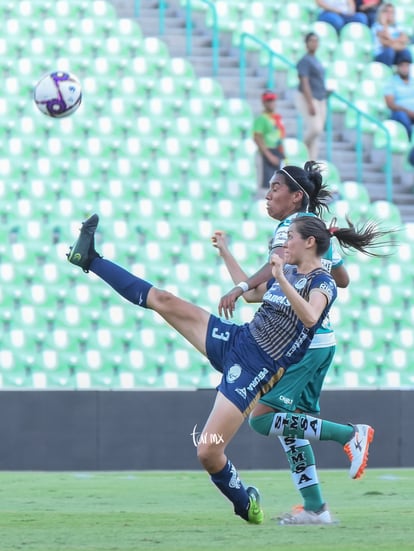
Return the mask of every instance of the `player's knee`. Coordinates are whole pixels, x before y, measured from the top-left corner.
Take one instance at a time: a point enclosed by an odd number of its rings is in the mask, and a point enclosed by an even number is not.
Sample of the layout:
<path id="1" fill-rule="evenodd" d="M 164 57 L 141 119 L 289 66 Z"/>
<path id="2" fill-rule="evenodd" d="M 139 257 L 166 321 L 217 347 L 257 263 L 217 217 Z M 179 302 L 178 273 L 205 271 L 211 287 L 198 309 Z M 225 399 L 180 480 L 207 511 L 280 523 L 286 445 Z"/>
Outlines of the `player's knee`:
<path id="1" fill-rule="evenodd" d="M 217 472 L 220 468 L 220 459 L 222 455 L 222 450 L 216 445 L 210 443 L 204 442 L 198 444 L 197 449 L 197 457 L 200 462 L 206 471 L 211 472 Z"/>
<path id="2" fill-rule="evenodd" d="M 273 419 L 274 417 L 274 413 L 267 413 L 262 415 L 254 416 L 249 416 L 249 424 L 252 429 L 259 433 L 263 435 L 268 436 L 271 428 Z"/>
<path id="3" fill-rule="evenodd" d="M 169 311 L 173 309 L 176 298 L 171 292 L 163 290 L 156 289 L 156 293 L 153 294 L 151 298 L 151 307 L 158 312 L 165 312 Z"/>

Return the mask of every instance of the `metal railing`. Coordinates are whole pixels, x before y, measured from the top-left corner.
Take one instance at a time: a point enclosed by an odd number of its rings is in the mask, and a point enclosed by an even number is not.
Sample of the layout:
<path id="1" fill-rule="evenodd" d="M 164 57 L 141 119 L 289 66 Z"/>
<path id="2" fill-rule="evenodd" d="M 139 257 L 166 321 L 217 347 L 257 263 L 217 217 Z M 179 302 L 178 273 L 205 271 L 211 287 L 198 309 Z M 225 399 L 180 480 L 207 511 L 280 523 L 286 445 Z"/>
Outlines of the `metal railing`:
<path id="1" fill-rule="evenodd" d="M 333 141 L 332 136 L 333 132 L 331 99 L 334 98 L 356 113 L 356 159 L 357 181 L 363 183 L 363 140 L 362 119 L 367 120 L 385 134 L 385 163 L 384 167 L 386 191 L 386 200 L 392 203 L 393 199 L 392 165 L 391 135 L 387 127 L 381 121 L 362 111 L 351 102 L 333 91 L 328 98 L 328 105 L 326 126 L 327 146 L 327 155 L 329 162 L 332 158 L 332 145 Z"/>
<path id="2" fill-rule="evenodd" d="M 332 162 L 333 131 L 331 97 L 335 99 L 356 113 L 356 162 L 357 180 L 363 183 L 363 142 L 362 119 L 367 120 L 385 134 L 385 169 L 386 199 L 392 203 L 393 197 L 391 137 L 389 130 L 377 119 L 362 111 L 351 102 L 334 91 L 328 98 L 328 105 L 326 127 L 327 149 L 327 161 Z M 245 100 L 246 95 L 247 43 L 254 43 L 259 47 L 259 51 L 267 52 L 269 58 L 267 69 L 267 87 L 271 89 L 275 88 L 275 79 L 276 75 L 273 62 L 276 58 L 285 66 L 287 71 L 296 70 L 296 65 L 290 60 L 272 49 L 266 42 L 247 32 L 242 32 L 240 36 L 239 51 L 240 87 L 239 96 Z M 212 22 L 212 72 L 214 77 L 218 75 L 219 63 L 219 35 L 218 16 L 215 4 L 210 0 L 197 0 L 203 3 L 211 10 Z M 192 52 L 193 25 L 192 20 L 193 11 L 192 0 L 186 0 L 185 9 L 186 41 L 186 55 L 190 56 Z M 162 36 L 165 31 L 165 12 L 167 4 L 166 0 L 159 0 L 159 31 Z M 140 0 L 135 0 L 135 16 L 138 17 L 140 12 Z M 300 116 L 298 116 L 298 132 L 300 135 L 302 126 Z"/>
<path id="3" fill-rule="evenodd" d="M 209 0 L 198 0 L 198 2 L 205 4 L 211 12 L 212 22 L 212 72 L 213 76 L 217 76 L 219 68 L 219 30 L 217 9 L 213 1 Z M 186 55 L 191 57 L 192 51 L 193 29 L 192 17 L 193 11 L 192 0 L 186 0 L 185 9 L 186 46 Z M 166 0 L 159 0 L 159 35 L 163 36 L 165 32 L 165 17 L 166 9 L 168 5 Z M 140 14 L 141 3 L 140 0 L 134 0 L 134 16 L 138 18 Z"/>
<path id="4" fill-rule="evenodd" d="M 219 31 L 217 10 L 215 4 L 210 0 L 197 0 L 205 4 L 211 12 L 212 20 L 212 73 L 214 77 L 217 76 L 219 68 Z M 192 52 L 192 40 L 193 32 L 192 15 L 193 9 L 192 4 L 192 0 L 187 0 L 186 3 L 185 17 L 186 25 L 186 55 L 190 56 Z"/>
<path id="5" fill-rule="evenodd" d="M 334 98 L 356 113 L 357 120 L 356 125 L 356 160 L 357 180 L 362 183 L 363 181 L 363 142 L 362 119 L 365 119 L 377 126 L 379 130 L 384 132 L 386 145 L 385 148 L 385 167 L 386 199 L 392 203 L 393 197 L 391 136 L 389 130 L 381 122 L 370 115 L 362 111 L 348 100 L 335 92 L 328 97 L 328 106 L 326 126 L 327 152 L 327 161 L 332 162 L 332 146 L 333 142 L 331 97 Z M 273 50 L 267 43 L 253 35 L 243 32 L 240 36 L 239 52 L 240 58 L 240 97 L 246 98 L 246 66 L 247 48 L 246 44 L 250 42 L 258 45 L 260 50 L 267 52 L 269 59 L 267 69 L 268 73 L 267 80 L 267 87 L 273 89 L 275 81 L 275 73 L 273 60 L 277 59 L 285 66 L 287 71 L 294 69 L 296 72 L 296 65 L 287 58 Z"/>
<path id="6" fill-rule="evenodd" d="M 268 53 L 269 57 L 268 67 L 267 86 L 270 90 L 274 88 L 275 72 L 273 65 L 273 60 L 277 59 L 282 62 L 282 64 L 286 65 L 287 70 L 295 68 L 295 64 L 282 55 L 274 51 L 267 43 L 255 36 L 244 31 L 240 36 L 239 50 L 240 86 L 240 97 L 245 99 L 246 95 L 246 70 L 247 64 L 246 60 L 247 54 L 247 48 L 246 43 L 251 42 L 257 44 L 260 48 Z"/>
<path id="7" fill-rule="evenodd" d="M 140 13 L 140 0 L 134 0 L 134 15 L 135 17 L 139 17 Z"/>

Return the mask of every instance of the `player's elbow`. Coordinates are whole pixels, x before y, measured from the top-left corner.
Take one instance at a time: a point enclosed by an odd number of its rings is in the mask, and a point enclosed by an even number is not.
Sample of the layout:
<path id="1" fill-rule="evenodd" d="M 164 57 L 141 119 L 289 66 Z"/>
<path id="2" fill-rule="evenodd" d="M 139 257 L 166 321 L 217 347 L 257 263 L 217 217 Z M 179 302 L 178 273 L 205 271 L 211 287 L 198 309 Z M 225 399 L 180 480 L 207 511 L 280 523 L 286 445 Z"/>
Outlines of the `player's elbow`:
<path id="1" fill-rule="evenodd" d="M 313 327 L 318 323 L 319 319 L 316 315 L 310 314 L 304 318 L 303 317 L 302 322 L 307 329 L 309 329 Z"/>
<path id="2" fill-rule="evenodd" d="M 346 274 L 345 274 L 338 278 L 338 281 L 336 283 L 337 287 L 341 288 L 345 288 L 349 286 L 350 280 L 349 276 Z"/>

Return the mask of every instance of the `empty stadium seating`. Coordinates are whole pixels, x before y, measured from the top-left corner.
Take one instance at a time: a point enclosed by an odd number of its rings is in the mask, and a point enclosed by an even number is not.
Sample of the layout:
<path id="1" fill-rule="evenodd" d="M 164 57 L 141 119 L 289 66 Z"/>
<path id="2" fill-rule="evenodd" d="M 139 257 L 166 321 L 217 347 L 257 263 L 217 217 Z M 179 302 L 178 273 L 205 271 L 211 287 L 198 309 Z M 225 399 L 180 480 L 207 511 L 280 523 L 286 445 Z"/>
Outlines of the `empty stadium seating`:
<path id="1" fill-rule="evenodd" d="M 0 388 L 104 388 L 190 388 L 216 385 L 218 377 L 204 359 L 156 317 L 120 300 L 108 288 L 65 262 L 66 246 L 75 238 L 81 220 L 92 211 L 99 210 L 103 222 L 96 240 L 107 258 L 113 258 L 160 285 L 165 285 L 215 312 L 218 298 L 232 285 L 209 239 L 215 228 L 228 232 L 233 250 L 244 266 L 254 273 L 267 259 L 267 242 L 274 228 L 261 200 L 256 199 L 254 148 L 249 135 L 253 115 L 249 104 L 238 98 L 227 99 L 219 83 L 211 78 L 197 78 L 188 60 L 171 57 L 165 43 L 157 37 L 145 37 L 137 22 L 118 18 L 109 2 L 62 1 L 54 2 L 4 2 L 0 10 L 6 22 L 0 48 L 3 60 L 19 55 L 14 74 L 6 60 L 0 66 L 4 79 L 0 107 L 4 120 L 0 141 L 0 215 L 2 219 L 0 251 Z M 403 323 L 410 310 L 399 267 L 412 260 L 412 231 L 399 237 L 398 259 L 367 259 L 357 255 L 346 259 L 354 282 L 349 292 L 343 292 L 331 314 L 339 335 L 346 332 L 346 344 L 338 352 L 329 386 L 413 385 L 410 345 L 412 336 Z M 49 61 L 61 50 L 62 39 L 69 51 L 58 59 L 61 68 L 72 70 L 83 80 L 84 104 L 72 118 L 51 121 L 34 109 L 29 90 L 44 71 L 51 69 Z M 371 204 L 362 183 L 342 181 L 334 164 L 325 163 L 325 177 L 340 199 L 332 204 L 332 214 L 343 220 L 348 212 L 388 220 L 391 227 L 402 223 L 395 208 L 387 203 Z M 336 59 L 333 77 L 339 80 L 350 73 L 336 52 L 337 42 L 326 30 L 325 55 Z M 302 164 L 307 159 L 303 142 L 295 138 L 286 139 L 288 162 Z M 222 3 L 222 8 L 241 18 L 245 11 L 258 29 L 253 7 L 250 2 Z M 290 56 L 302 48 L 301 29 L 283 24 Z M 289 2 L 290 13 L 301 14 L 301 25 L 310 23 L 311 11 Z M 240 303 L 236 320 L 249 321 L 255 307 Z M 384 329 L 397 335 L 383 350 L 376 350 L 375 341 L 384 342 Z M 267 13 L 280 13 L 282 2 L 267 2 L 261 8 Z M 371 293 L 357 292 L 368 283 Z M 270 31 L 263 24 L 258 34 Z"/>

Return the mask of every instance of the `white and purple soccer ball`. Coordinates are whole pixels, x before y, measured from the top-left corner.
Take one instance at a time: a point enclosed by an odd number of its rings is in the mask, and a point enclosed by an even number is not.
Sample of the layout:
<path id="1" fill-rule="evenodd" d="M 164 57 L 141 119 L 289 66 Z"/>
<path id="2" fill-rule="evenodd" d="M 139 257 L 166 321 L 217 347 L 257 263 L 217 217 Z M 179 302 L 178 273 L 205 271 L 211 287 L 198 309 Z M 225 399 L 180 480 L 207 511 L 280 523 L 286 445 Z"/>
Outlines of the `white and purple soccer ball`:
<path id="1" fill-rule="evenodd" d="M 77 77 L 70 73 L 57 71 L 43 76 L 35 86 L 34 91 L 34 101 L 40 111 L 46 115 L 55 118 L 60 118 L 68 116 L 74 113 L 80 105 L 82 100 L 82 92 L 81 85 Z"/>

